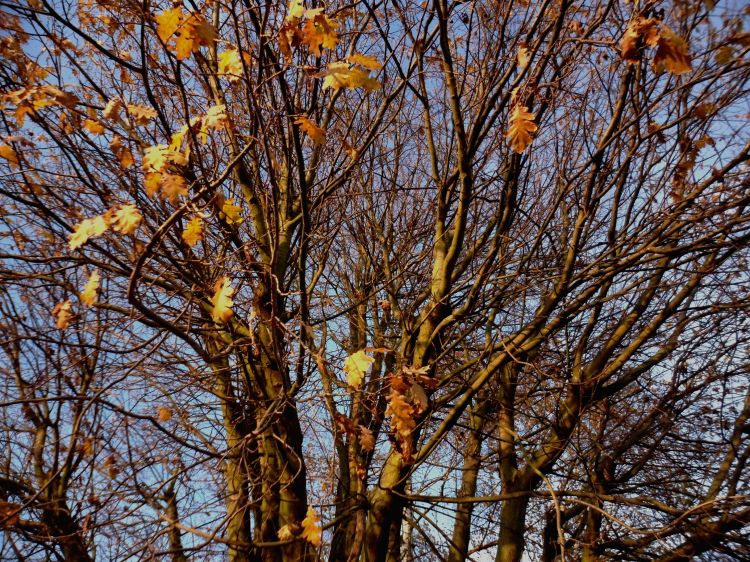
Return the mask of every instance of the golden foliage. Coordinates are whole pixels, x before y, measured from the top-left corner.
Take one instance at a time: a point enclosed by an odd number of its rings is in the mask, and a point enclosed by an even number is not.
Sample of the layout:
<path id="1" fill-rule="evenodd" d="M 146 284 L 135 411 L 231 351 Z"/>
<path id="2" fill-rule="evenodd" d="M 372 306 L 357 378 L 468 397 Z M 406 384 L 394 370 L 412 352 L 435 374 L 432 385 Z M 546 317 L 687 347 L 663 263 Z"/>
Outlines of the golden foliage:
<path id="1" fill-rule="evenodd" d="M 658 40 L 657 49 L 653 60 L 653 64 L 655 68 L 659 69 L 663 67 L 666 71 L 674 75 L 679 75 L 691 72 L 691 56 L 689 55 L 687 43 L 682 38 L 677 35 L 666 25 L 662 25 L 661 32 Z"/>
<path id="2" fill-rule="evenodd" d="M 181 236 L 187 245 L 191 247 L 195 246 L 199 241 L 203 239 L 203 220 L 197 216 L 190 220 L 183 231 Z"/>
<path id="3" fill-rule="evenodd" d="M 240 224 L 243 220 L 241 213 L 241 207 L 234 204 L 234 199 L 228 199 L 224 201 L 221 209 L 220 216 L 222 218 L 229 224 Z"/>
<path id="4" fill-rule="evenodd" d="M 19 161 L 18 156 L 15 150 L 12 146 L 5 144 L 0 144 L 0 157 L 6 160 L 13 166 L 18 166 Z"/>
<path id="5" fill-rule="evenodd" d="M 67 328 L 74 314 L 71 311 L 72 303 L 69 299 L 59 303 L 53 308 L 52 313 L 56 322 L 55 324 L 57 329 L 62 330 Z"/>
<path id="6" fill-rule="evenodd" d="M 216 282 L 214 295 L 211 300 L 212 308 L 212 318 L 216 323 L 228 322 L 233 315 L 232 307 L 234 303 L 231 298 L 235 290 L 230 286 L 230 279 L 226 277 L 222 277 Z"/>
<path id="7" fill-rule="evenodd" d="M 69 237 L 69 249 L 72 251 L 82 246 L 92 237 L 101 235 L 107 230 L 108 226 L 104 216 L 101 215 L 93 218 L 85 219 L 78 224 L 74 226 L 74 231 Z"/>
<path id="8" fill-rule="evenodd" d="M 325 89 L 331 88 L 337 90 L 341 88 L 354 89 L 361 87 L 369 91 L 374 90 L 380 87 L 379 82 L 370 76 L 370 72 L 364 69 L 353 67 L 348 63 L 344 62 L 335 62 L 328 65 L 326 69 L 316 76 L 324 78 L 322 88 Z"/>
<path id="9" fill-rule="evenodd" d="M 127 113 L 132 117 L 134 122 L 138 125 L 146 125 L 157 116 L 157 111 L 151 108 L 137 104 L 127 104 Z"/>
<path id="10" fill-rule="evenodd" d="M 201 13 L 191 12 L 185 15 L 179 6 L 166 10 L 155 16 L 155 20 L 157 24 L 157 34 L 169 49 L 174 52 L 178 60 L 183 60 L 189 57 L 202 46 L 208 46 L 218 39 L 218 34 L 216 30 Z"/>
<path id="11" fill-rule="evenodd" d="M 366 354 L 364 350 L 360 350 L 346 358 L 343 367 L 347 377 L 347 382 L 351 387 L 358 388 L 362 383 L 365 374 L 375 360 Z"/>
<path id="12" fill-rule="evenodd" d="M 99 122 L 95 120 L 91 119 L 85 119 L 83 123 L 83 127 L 88 131 L 94 135 L 99 135 L 104 133 L 105 129 L 103 125 Z"/>
<path id="13" fill-rule="evenodd" d="M 231 82 L 239 80 L 243 74 L 243 66 L 241 56 L 245 58 L 245 62 L 248 63 L 248 56 L 247 58 L 243 52 L 242 56 L 238 49 L 233 48 L 219 53 L 218 60 L 218 74 L 224 77 Z"/>
<path id="14" fill-rule="evenodd" d="M 373 450 L 375 446 L 375 441 L 374 436 L 372 432 L 369 428 L 363 426 L 359 426 L 359 435 L 358 439 L 360 446 L 363 451 L 368 452 Z"/>
<path id="15" fill-rule="evenodd" d="M 133 233 L 139 226 L 142 220 L 142 216 L 135 205 L 131 204 L 120 207 L 114 214 L 112 225 L 113 230 L 128 235 Z"/>
<path id="16" fill-rule="evenodd" d="M 643 48 L 657 48 L 653 61 L 653 67 L 658 70 L 663 69 L 672 74 L 679 75 L 687 73 L 692 70 L 688 46 L 684 39 L 675 34 L 667 25 L 655 18 L 636 17 L 630 23 L 620 43 L 620 52 L 623 59 L 630 64 L 637 64 L 642 58 Z"/>
<path id="17" fill-rule="evenodd" d="M 306 516 L 301 523 L 302 527 L 302 537 L 311 544 L 317 547 L 321 545 L 322 539 L 322 528 L 319 517 L 315 512 L 312 506 L 308 506 Z"/>
<path id="18" fill-rule="evenodd" d="M 79 294 L 79 297 L 82 303 L 87 306 L 92 306 L 96 303 L 100 286 L 100 276 L 98 271 L 94 271 L 88 279 L 83 289 Z"/>

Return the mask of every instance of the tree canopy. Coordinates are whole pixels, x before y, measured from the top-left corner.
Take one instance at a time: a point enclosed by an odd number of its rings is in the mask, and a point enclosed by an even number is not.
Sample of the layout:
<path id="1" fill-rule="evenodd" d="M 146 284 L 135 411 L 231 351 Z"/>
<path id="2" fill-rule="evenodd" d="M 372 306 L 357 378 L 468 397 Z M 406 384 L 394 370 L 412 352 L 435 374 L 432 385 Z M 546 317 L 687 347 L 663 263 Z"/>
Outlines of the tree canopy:
<path id="1" fill-rule="evenodd" d="M 623 561 L 746 560 L 750 553 L 749 243 L 750 239 L 750 10 L 742 0 L 549 0 L 257 2 L 250 0 L 0 0 L 0 558 L 36 561 L 227 560 L 231 562 L 459 560 Z"/>

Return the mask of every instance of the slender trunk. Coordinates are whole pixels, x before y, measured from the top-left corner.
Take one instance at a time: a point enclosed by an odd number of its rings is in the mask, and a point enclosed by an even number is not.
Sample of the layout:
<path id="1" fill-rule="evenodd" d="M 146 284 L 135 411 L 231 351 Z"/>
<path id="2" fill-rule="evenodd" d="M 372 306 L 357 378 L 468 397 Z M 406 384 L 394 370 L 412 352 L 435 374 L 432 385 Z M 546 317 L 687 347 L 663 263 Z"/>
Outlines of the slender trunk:
<path id="1" fill-rule="evenodd" d="M 471 497 L 476 494 L 477 482 L 481 460 L 481 452 L 484 430 L 484 415 L 490 400 L 483 400 L 471 414 L 471 425 L 472 429 L 466 445 L 462 476 L 462 483 L 457 495 L 459 497 Z M 456 510 L 455 521 L 449 553 L 448 562 L 462 562 L 467 559 L 471 532 L 471 521 L 474 505 L 473 503 L 459 503 Z"/>
<path id="2" fill-rule="evenodd" d="M 391 452 L 382 471 L 379 484 L 373 491 L 370 498 L 370 510 L 367 523 L 364 556 L 365 562 L 384 562 L 396 554 L 400 533 L 393 535 L 394 528 L 400 528 L 400 524 L 402 505 L 393 492 L 403 488 L 403 484 L 399 484 L 403 462 L 399 453 Z"/>
<path id="3" fill-rule="evenodd" d="M 179 515 L 174 487 L 170 486 L 165 493 L 166 506 L 165 513 L 170 525 L 168 534 L 170 551 L 172 558 L 172 562 L 188 562 L 181 541 L 181 532 L 175 523 L 179 522 Z"/>

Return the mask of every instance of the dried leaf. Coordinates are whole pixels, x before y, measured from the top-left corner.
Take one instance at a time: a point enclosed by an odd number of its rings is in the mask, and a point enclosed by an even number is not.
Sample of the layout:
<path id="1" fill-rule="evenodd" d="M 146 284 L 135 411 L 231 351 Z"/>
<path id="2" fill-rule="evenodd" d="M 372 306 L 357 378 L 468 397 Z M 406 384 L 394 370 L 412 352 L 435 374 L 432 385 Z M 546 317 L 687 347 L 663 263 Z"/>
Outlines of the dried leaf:
<path id="1" fill-rule="evenodd" d="M 368 452 L 373 450 L 375 446 L 375 440 L 372 431 L 368 428 L 363 426 L 359 426 L 359 436 L 358 440 L 361 448 L 363 451 Z"/>
<path id="2" fill-rule="evenodd" d="M 104 133 L 105 129 L 103 125 L 97 121 L 92 119 L 85 119 L 83 122 L 83 126 L 86 130 L 95 135 L 99 135 Z"/>
<path id="3" fill-rule="evenodd" d="M 172 417 L 172 412 L 170 408 L 166 406 L 159 406 L 157 416 L 159 421 L 164 422 L 169 421 Z"/>
<path id="4" fill-rule="evenodd" d="M 527 45 L 525 42 L 521 42 L 518 49 L 517 56 L 517 60 L 518 64 L 521 69 L 525 69 L 528 65 L 529 61 L 529 53 Z"/>
<path id="5" fill-rule="evenodd" d="M 521 154 L 532 143 L 532 133 L 537 131 L 537 125 L 534 123 L 535 115 L 529 112 L 526 106 L 516 105 L 511 116 L 509 129 L 506 136 L 515 152 Z"/>
<path id="6" fill-rule="evenodd" d="M 382 68 L 381 63 L 374 57 L 355 53 L 347 57 L 347 62 L 353 64 L 357 64 L 371 70 L 378 70 Z"/>
<path id="7" fill-rule="evenodd" d="M 216 282 L 214 295 L 211 300 L 212 308 L 212 317 L 215 322 L 220 323 L 229 321 L 233 315 L 231 308 L 234 304 L 231 298 L 235 290 L 230 286 L 230 279 L 226 277 L 222 277 Z"/>
<path id="8" fill-rule="evenodd" d="M 138 125 L 146 125 L 157 116 L 157 111 L 149 107 L 137 104 L 128 104 L 127 107 L 128 114 L 133 118 L 134 122 Z"/>
<path id="9" fill-rule="evenodd" d="M 654 68 L 659 68 L 664 67 L 666 71 L 674 75 L 681 75 L 692 71 L 691 62 L 691 56 L 689 55 L 687 43 L 682 38 L 677 35 L 666 25 L 662 25 L 660 36 L 658 40 L 656 52 L 653 61 Z"/>
<path id="10" fill-rule="evenodd" d="M 380 86 L 379 82 L 370 76 L 369 71 L 351 66 L 345 62 L 336 62 L 329 64 L 327 68 L 315 76 L 324 78 L 322 89 L 331 88 L 335 90 L 342 88 L 354 89 L 361 87 L 369 91 L 379 88 Z"/>
<path id="11" fill-rule="evenodd" d="M 187 196 L 188 192 L 187 183 L 184 177 L 178 174 L 165 173 L 161 175 L 160 193 L 162 198 L 168 200 L 170 203 L 175 204 L 180 196 Z"/>
<path id="12" fill-rule="evenodd" d="M 56 321 L 56 328 L 62 330 L 67 328 L 74 314 L 71 311 L 72 303 L 69 299 L 59 303 L 53 308 L 52 313 Z"/>
<path id="13" fill-rule="evenodd" d="M 18 166 L 19 161 L 18 156 L 16 152 L 11 145 L 4 144 L 0 144 L 0 157 L 6 160 L 13 166 Z"/>
<path id="14" fill-rule="evenodd" d="M 225 77 L 228 81 L 232 82 L 240 79 L 243 74 L 243 67 L 240 52 L 238 49 L 234 48 L 219 54 L 218 61 L 218 74 Z"/>
<path id="15" fill-rule="evenodd" d="M 295 535 L 292 531 L 291 526 L 287 524 L 281 527 L 277 532 L 277 536 L 280 541 L 288 541 L 293 539 Z"/>
<path id="16" fill-rule="evenodd" d="M 644 46 L 655 47 L 660 36 L 659 27 L 659 20 L 652 18 L 648 18 L 638 17 L 631 21 L 620 43 L 620 50 L 622 58 L 629 63 L 634 64 L 638 63 L 641 59 L 641 51 Z"/>
<path id="17" fill-rule="evenodd" d="M 319 127 L 311 120 L 305 116 L 301 116 L 293 122 L 299 125 L 302 130 L 317 144 L 323 144 L 326 138 L 326 134 L 325 130 Z"/>

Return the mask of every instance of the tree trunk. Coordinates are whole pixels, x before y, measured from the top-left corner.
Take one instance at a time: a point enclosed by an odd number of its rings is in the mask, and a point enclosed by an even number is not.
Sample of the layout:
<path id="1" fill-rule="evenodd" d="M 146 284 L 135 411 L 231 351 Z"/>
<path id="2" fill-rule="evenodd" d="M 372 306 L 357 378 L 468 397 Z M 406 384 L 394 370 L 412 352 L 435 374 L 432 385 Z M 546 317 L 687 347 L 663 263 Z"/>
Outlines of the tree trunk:
<path id="1" fill-rule="evenodd" d="M 499 543 L 496 558 L 496 562 L 520 562 L 524 548 L 525 522 L 528 498 L 518 498 L 507 500 L 502 507 L 501 514 Z"/>

